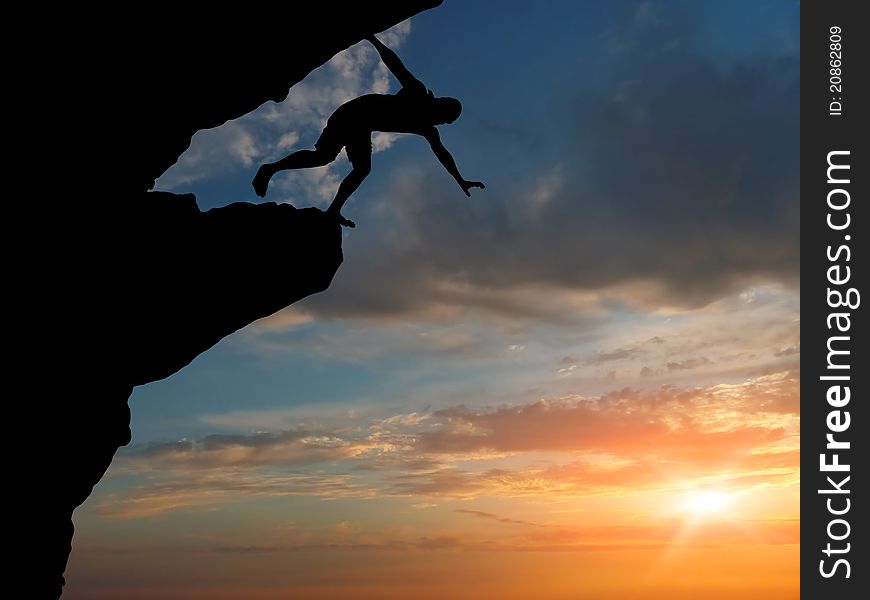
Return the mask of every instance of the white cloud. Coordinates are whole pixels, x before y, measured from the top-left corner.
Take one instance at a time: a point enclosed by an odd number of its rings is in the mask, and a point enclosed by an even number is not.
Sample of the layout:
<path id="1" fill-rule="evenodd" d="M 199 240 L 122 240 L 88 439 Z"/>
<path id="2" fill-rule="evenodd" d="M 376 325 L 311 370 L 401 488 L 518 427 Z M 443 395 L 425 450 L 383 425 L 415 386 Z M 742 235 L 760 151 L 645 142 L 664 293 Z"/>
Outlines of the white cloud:
<path id="1" fill-rule="evenodd" d="M 277 143 L 277 148 L 284 150 L 293 148 L 299 141 L 299 136 L 297 132 L 293 131 L 286 133 L 280 137 Z"/>
<path id="2" fill-rule="evenodd" d="M 221 127 L 197 132 L 194 136 L 190 148 L 180 157 L 179 161 L 158 180 L 158 189 L 180 190 L 187 184 L 207 178 L 217 172 L 240 166 L 249 167 L 263 154 L 263 147 L 258 143 L 247 125 L 239 120 L 228 122 Z"/>

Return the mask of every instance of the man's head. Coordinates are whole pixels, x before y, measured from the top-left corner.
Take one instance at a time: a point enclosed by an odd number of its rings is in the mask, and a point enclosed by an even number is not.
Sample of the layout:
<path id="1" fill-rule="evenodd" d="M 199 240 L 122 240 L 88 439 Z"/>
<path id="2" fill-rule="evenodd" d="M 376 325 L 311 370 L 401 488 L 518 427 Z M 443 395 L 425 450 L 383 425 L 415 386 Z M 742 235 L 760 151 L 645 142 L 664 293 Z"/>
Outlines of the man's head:
<path id="1" fill-rule="evenodd" d="M 460 115 L 462 110 L 462 106 L 459 100 L 451 97 L 440 97 L 434 99 L 433 106 L 433 116 L 434 124 L 438 125 L 443 124 L 449 124 L 455 121 Z"/>

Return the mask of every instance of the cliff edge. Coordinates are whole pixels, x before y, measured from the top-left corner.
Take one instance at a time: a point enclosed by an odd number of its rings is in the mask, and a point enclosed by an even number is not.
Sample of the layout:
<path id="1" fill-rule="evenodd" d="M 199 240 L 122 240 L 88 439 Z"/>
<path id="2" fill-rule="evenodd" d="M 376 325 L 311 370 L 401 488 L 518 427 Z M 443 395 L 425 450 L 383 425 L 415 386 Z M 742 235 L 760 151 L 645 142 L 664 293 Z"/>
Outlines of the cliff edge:
<path id="1" fill-rule="evenodd" d="M 51 60 L 15 71 L 15 101 L 27 104 L 33 129 L 20 146 L 21 168 L 15 172 L 32 200 L 15 203 L 6 218 L 19 229 L 9 273 L 11 303 L 12 387 L 32 390 L 36 399 L 27 402 L 22 421 L 38 430 L 41 447 L 24 460 L 28 496 L 35 499 L 22 518 L 30 526 L 20 543 L 20 554 L 33 576 L 21 582 L 29 597 L 59 598 L 73 534 L 72 514 L 104 474 L 117 448 L 130 442 L 128 399 L 134 387 L 174 374 L 227 335 L 298 300 L 327 289 L 342 261 L 341 228 L 317 209 L 296 209 L 287 205 L 238 203 L 202 213 L 193 196 L 148 191 L 155 180 L 186 150 L 194 133 L 242 116 L 270 100 L 283 100 L 292 86 L 340 51 L 441 1 L 418 0 L 401 3 L 382 2 L 292 5 L 266 13 L 252 8 L 181 16 L 130 8 L 110 19 L 87 14 L 97 8 L 58 9 L 32 37 Z"/>

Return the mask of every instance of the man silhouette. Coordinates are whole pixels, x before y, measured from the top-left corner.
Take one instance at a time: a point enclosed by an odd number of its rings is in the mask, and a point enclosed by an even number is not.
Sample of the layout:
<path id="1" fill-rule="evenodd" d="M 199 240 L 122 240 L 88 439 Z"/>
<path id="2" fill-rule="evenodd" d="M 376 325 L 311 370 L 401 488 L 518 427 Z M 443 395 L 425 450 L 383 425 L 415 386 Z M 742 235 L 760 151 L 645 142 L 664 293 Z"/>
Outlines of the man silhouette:
<path id="1" fill-rule="evenodd" d="M 465 180 L 461 175 L 450 153 L 442 144 L 436 125 L 452 123 L 461 114 L 461 103 L 452 97 L 437 97 L 408 71 L 395 53 L 372 35 L 365 38 L 374 45 L 384 63 L 403 86 L 396 94 L 367 94 L 346 102 L 331 115 L 313 150 L 300 150 L 276 162 L 261 165 L 252 181 L 256 194 L 264 198 L 270 180 L 274 174 L 282 170 L 308 168 L 327 165 L 336 158 L 342 147 L 346 148 L 348 158 L 353 168 L 341 183 L 327 213 L 337 219 L 343 226 L 355 227 L 354 223 L 340 215 L 343 205 L 371 171 L 371 133 L 375 131 L 419 134 L 428 141 L 435 155 L 448 172 L 454 177 L 468 197 L 473 187 L 484 188 L 483 182 Z"/>

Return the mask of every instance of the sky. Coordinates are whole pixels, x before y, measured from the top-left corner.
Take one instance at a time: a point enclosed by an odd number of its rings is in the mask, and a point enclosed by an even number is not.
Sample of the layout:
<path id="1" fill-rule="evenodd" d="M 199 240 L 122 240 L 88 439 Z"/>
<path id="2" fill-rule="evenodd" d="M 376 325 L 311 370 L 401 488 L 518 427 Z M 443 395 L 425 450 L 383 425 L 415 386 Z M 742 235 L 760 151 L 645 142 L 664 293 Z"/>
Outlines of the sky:
<path id="1" fill-rule="evenodd" d="M 467 198 L 418 137 L 376 132 L 372 173 L 343 210 L 359 227 L 344 231 L 344 261 L 330 289 L 238 331 L 172 377 L 136 389 L 131 398 L 133 438 L 74 517 L 76 531 L 64 598 L 578 598 L 798 598 L 799 583 L 799 5 L 795 2 L 446 2 L 380 35 L 435 94 L 461 98 L 464 114 L 440 133 L 466 178 L 487 183 Z M 157 190 L 196 194 L 203 211 L 238 201 L 260 202 L 249 184 L 259 165 L 312 145 L 332 110 L 360 93 L 395 93 L 398 85 L 365 41 L 339 54 L 292 89 L 288 99 L 194 136 L 190 149 L 157 181 Z M 326 208 L 349 167 L 344 152 L 332 166 L 276 175 L 265 200 Z"/>

